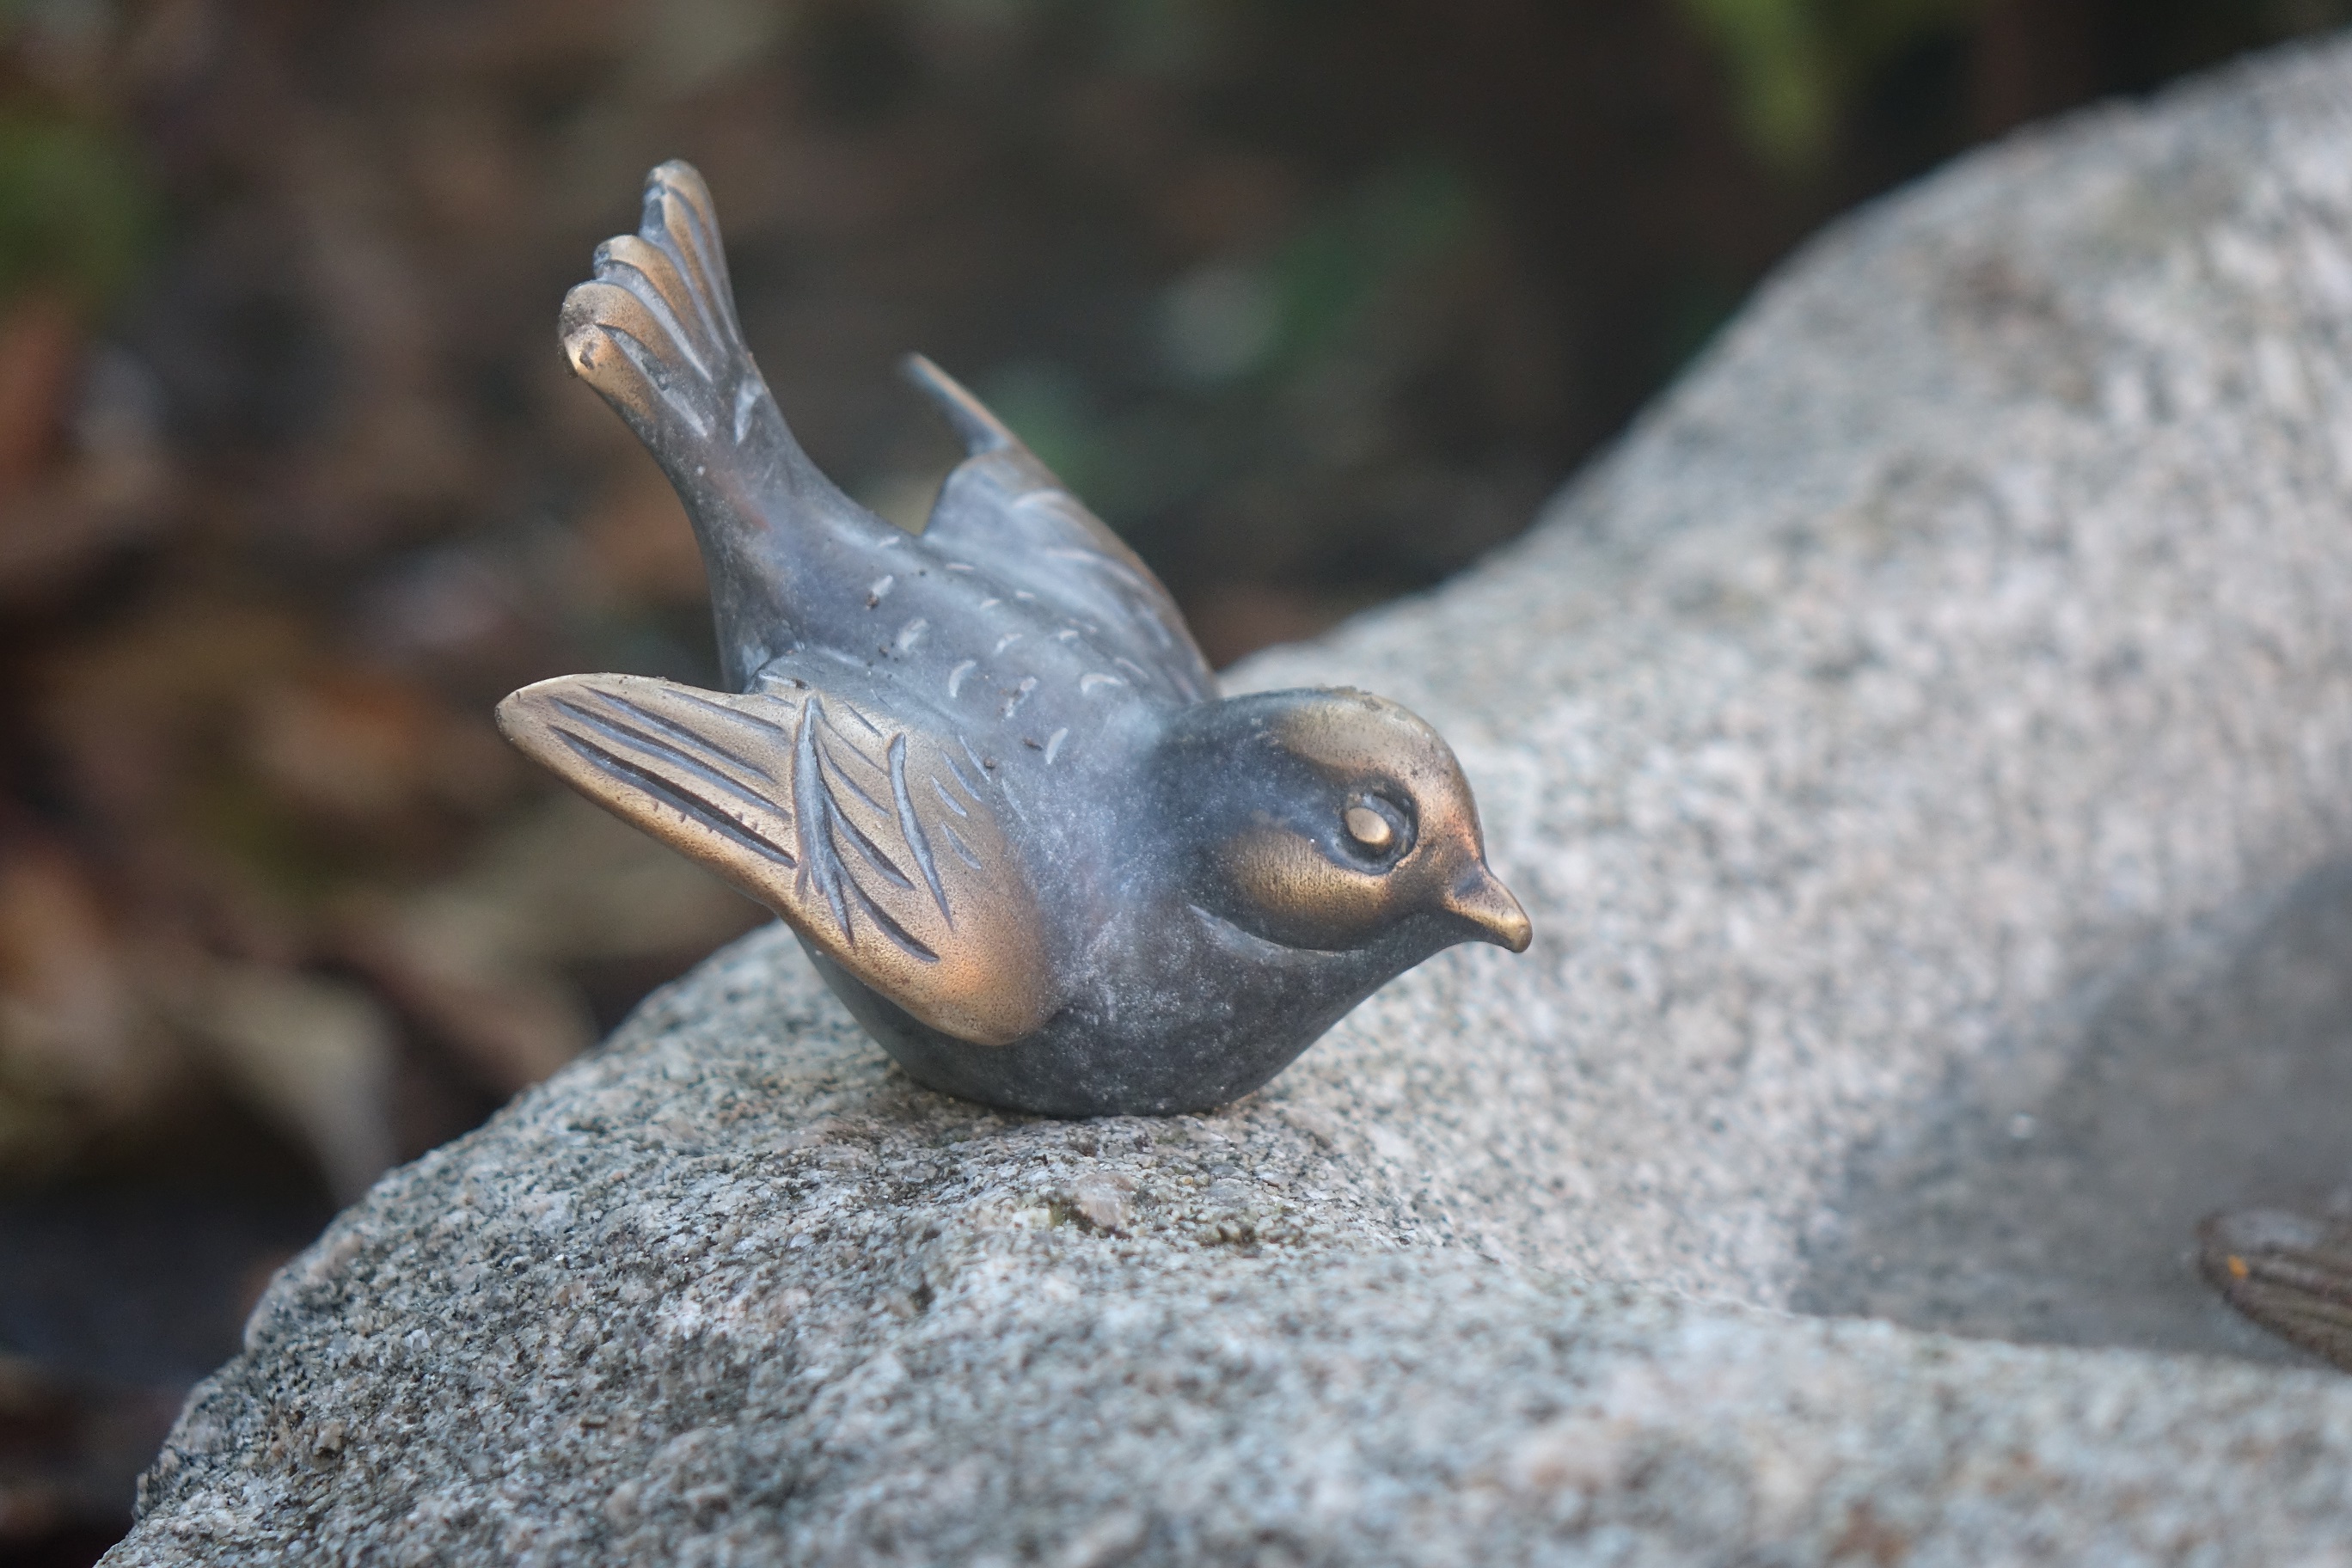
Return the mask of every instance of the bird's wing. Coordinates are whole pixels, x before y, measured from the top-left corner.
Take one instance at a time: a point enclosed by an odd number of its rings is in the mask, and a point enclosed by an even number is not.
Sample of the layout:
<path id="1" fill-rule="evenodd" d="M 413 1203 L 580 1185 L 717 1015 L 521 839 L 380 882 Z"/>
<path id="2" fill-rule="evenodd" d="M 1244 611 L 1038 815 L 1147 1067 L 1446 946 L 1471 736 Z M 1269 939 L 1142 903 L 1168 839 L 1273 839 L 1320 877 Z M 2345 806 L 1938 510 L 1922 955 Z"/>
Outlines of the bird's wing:
<path id="1" fill-rule="evenodd" d="M 943 484 L 923 537 L 938 550 L 991 571 L 1011 586 L 1026 590 L 1087 627 L 1108 652 L 1130 661 L 1179 702 L 1201 701 L 1215 696 L 1215 679 L 1171 595 L 1147 565 L 971 394 L 919 354 L 905 362 L 907 376 L 938 405 L 970 454 Z"/>
<path id="2" fill-rule="evenodd" d="M 499 723 L 509 740 L 585 795 L 722 875 L 780 915 L 815 949 L 919 1020 L 976 1046 L 1005 1045 L 1037 1028 L 1058 1005 L 1045 968 L 1040 914 L 1031 880 L 1006 835 L 1001 794 L 989 768 L 956 742 L 893 721 L 870 708 L 818 689 L 722 695 L 654 678 L 606 674 L 562 677 L 521 689 L 499 704 Z"/>

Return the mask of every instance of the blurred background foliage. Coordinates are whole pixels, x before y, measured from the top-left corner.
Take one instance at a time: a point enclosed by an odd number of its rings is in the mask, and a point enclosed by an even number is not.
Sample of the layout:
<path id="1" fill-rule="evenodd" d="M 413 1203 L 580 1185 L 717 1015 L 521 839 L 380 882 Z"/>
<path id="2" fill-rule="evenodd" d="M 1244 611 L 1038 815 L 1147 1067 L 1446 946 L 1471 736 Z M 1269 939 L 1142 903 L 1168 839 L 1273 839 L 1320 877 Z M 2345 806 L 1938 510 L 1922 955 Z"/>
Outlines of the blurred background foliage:
<path id="1" fill-rule="evenodd" d="M 2131 5 L 2011 0 L 1675 0 L 1689 21 L 1721 53 L 1738 126 L 1753 153 L 1784 176 L 1817 174 L 1832 159 L 1857 106 L 1876 94 L 1959 90 L 1970 129 L 1997 132 L 2088 90 L 2133 89 L 2254 46 L 2339 26 L 2352 11 L 2338 0 L 2149 0 Z M 1923 124 L 1951 113 L 1946 106 L 1916 116 Z M 1956 72 L 1948 58 L 1963 54 L 1969 64 Z"/>
<path id="2" fill-rule="evenodd" d="M 973 383 L 1161 571 L 1220 663 L 1440 579 L 1525 526 L 1541 498 L 1701 346 L 1772 261 L 1830 214 L 2024 121 L 2352 19 L 2352 0 L 6 0 L 0 4 L 0 1554 L 84 1562 L 124 1523 L 129 1485 L 188 1383 L 223 1355 L 267 1271 L 383 1168 L 469 1127 L 758 913 L 678 860 L 527 775 L 487 723 L 497 696 L 543 675 L 599 668 L 712 679 L 700 569 L 676 502 L 614 417 L 561 370 L 553 312 L 598 238 L 632 225 L 644 169 L 681 154 L 705 169 L 728 226 L 747 329 L 786 410 L 820 461 L 884 514 L 916 527 L 955 449 L 891 376 L 896 355 L 920 347 Z"/>

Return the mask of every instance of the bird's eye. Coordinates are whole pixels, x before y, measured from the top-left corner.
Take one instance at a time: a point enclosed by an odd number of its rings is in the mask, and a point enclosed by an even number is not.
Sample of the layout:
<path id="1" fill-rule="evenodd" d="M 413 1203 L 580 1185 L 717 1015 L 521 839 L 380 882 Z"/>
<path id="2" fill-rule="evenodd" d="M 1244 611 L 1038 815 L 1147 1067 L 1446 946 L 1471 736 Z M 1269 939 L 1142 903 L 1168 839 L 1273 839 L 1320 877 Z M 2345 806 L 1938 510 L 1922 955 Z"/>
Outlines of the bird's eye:
<path id="1" fill-rule="evenodd" d="M 1339 825 L 1344 834 L 1343 846 L 1360 865 L 1366 863 L 1384 867 L 1394 864 L 1411 851 L 1413 842 L 1412 818 L 1408 809 L 1380 794 L 1367 792 L 1351 797 L 1341 812 Z"/>
<path id="2" fill-rule="evenodd" d="M 1358 845 L 1376 854 L 1386 851 L 1395 840 L 1394 828 L 1386 817 L 1368 805 L 1359 804 L 1349 807 L 1343 813 L 1342 823 L 1349 836 Z"/>

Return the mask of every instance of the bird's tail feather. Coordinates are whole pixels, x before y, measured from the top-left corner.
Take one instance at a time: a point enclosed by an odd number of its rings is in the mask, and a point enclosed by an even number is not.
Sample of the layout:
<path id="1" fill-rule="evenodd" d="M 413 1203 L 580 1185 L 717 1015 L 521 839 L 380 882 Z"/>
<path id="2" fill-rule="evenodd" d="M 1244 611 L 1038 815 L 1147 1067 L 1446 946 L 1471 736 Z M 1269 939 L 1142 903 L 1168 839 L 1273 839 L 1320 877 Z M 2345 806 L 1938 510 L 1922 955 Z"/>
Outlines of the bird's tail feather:
<path id="1" fill-rule="evenodd" d="M 735 314 L 722 246 L 708 188 L 692 166 L 674 160 L 653 170 L 646 183 L 640 231 L 606 240 L 594 253 L 593 279 L 573 288 L 563 303 L 559 330 L 572 369 L 615 406 L 650 446 L 689 433 L 694 440 L 737 444 L 746 439 L 759 403 L 773 403 L 749 353 Z"/>
<path id="2" fill-rule="evenodd" d="M 572 288 L 562 304 L 559 332 L 570 366 L 615 408 L 664 467 L 694 521 L 711 582 L 723 663 L 731 682 L 741 684 L 794 617 L 783 594 L 795 570 L 819 562 L 833 537 L 863 539 L 894 531 L 833 485 L 798 447 L 747 346 L 735 310 L 719 226 L 708 187 L 691 164 L 672 160 L 648 174 L 639 230 L 604 242 L 594 254 L 593 279 Z"/>

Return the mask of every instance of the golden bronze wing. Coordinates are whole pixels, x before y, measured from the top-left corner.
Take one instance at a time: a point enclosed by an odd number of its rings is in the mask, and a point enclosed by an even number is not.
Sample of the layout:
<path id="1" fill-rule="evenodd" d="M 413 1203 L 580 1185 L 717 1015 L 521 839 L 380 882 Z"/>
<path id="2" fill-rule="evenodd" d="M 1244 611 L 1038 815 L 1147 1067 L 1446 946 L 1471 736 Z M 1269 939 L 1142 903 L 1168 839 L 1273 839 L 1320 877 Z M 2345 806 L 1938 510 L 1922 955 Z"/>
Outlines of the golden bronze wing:
<path id="1" fill-rule="evenodd" d="M 587 674 L 542 681 L 509 695 L 498 709 L 499 727 L 516 746 L 596 802 L 715 870 L 780 915 L 814 948 L 920 1021 L 975 1045 L 1004 1045 L 1039 1027 L 1058 1003 L 1048 980 L 1034 885 L 1004 832 L 996 787 L 988 771 L 958 743 L 892 721 L 845 698 L 815 690 L 719 694 L 655 678 Z"/>

